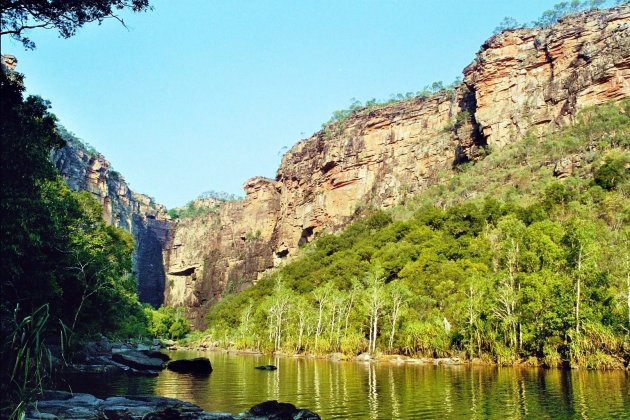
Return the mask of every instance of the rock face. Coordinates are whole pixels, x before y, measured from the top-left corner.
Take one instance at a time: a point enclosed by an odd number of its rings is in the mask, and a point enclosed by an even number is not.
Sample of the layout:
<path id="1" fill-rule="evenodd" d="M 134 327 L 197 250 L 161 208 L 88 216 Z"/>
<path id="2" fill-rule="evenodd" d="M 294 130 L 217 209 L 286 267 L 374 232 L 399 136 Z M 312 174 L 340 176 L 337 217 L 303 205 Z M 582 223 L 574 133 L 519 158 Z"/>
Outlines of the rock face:
<path id="1" fill-rule="evenodd" d="M 544 128 L 569 124 L 579 109 L 608 101 L 621 99 L 630 96 L 630 9 L 627 5 L 607 12 L 590 12 L 567 18 L 547 30 L 534 30 L 524 29 L 505 32 L 486 41 L 474 62 L 464 70 L 465 82 L 474 89 L 477 105 L 474 116 L 480 125 L 483 135 L 489 144 L 503 145 L 525 134 L 532 127 Z"/>
<path id="2" fill-rule="evenodd" d="M 456 164 L 483 158 L 486 147 L 500 148 L 519 139 L 530 129 L 539 134 L 571 123 L 577 112 L 585 107 L 630 96 L 630 5 L 602 11 L 591 11 L 567 18 L 548 29 L 521 29 L 504 32 L 489 39 L 482 47 L 473 63 L 464 70 L 464 82 L 452 91 L 356 112 L 348 119 L 299 142 L 284 156 L 275 179 L 253 178 L 244 185 L 246 196 L 243 201 L 216 203 L 206 216 L 177 221 L 169 231 L 164 254 L 166 280 L 165 303 L 184 306 L 195 327 L 204 328 L 203 316 L 211 304 L 225 295 L 245 288 L 257 281 L 266 271 L 278 266 L 297 253 L 299 246 L 310 241 L 321 232 L 338 230 L 350 220 L 362 205 L 392 206 L 432 184 L 436 172 L 451 170 Z"/>
<path id="3" fill-rule="evenodd" d="M 122 176 L 111 168 L 111 164 L 99 153 L 74 140 L 71 136 L 65 135 L 67 145 L 51 154 L 51 160 L 71 189 L 88 191 L 103 205 L 103 219 L 109 224 L 119 227 L 132 233 L 135 243 L 135 251 L 133 257 L 133 268 L 138 280 L 138 293 L 141 301 L 158 307 L 163 301 L 165 278 L 162 256 L 162 249 L 167 237 L 168 223 L 166 209 L 151 198 L 131 191 Z"/>
<path id="4" fill-rule="evenodd" d="M 13 55 L 5 54 L 7 55 L 3 54 L 0 57 L 0 64 L 4 70 L 5 68 L 9 70 L 15 70 L 18 61 L 16 57 Z"/>

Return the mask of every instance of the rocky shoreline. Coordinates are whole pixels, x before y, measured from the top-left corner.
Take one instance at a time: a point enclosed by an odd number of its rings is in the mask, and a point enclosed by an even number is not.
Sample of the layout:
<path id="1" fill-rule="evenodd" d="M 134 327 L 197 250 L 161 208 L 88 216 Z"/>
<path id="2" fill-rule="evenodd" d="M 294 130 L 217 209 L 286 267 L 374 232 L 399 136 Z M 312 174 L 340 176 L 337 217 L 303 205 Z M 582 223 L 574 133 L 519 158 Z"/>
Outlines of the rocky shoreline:
<path id="1" fill-rule="evenodd" d="M 295 353 L 275 352 L 271 354 L 249 349 L 223 348 L 205 343 L 197 344 L 185 344 L 173 343 L 168 350 L 185 350 L 230 353 L 242 355 L 271 355 L 292 358 L 329 360 L 335 362 L 344 361 L 366 363 L 384 363 L 400 365 L 407 364 L 421 365 L 462 366 L 498 366 L 530 368 L 580 369 L 576 366 L 572 366 L 567 363 L 561 362 L 557 365 L 551 366 L 545 364 L 543 360 L 537 359 L 518 360 L 511 363 L 502 364 L 488 358 L 478 358 L 468 359 L 455 356 L 438 358 L 426 357 L 414 357 L 396 354 L 383 354 L 371 355 L 367 353 L 351 356 L 340 353 L 334 353 L 319 355 L 313 354 Z M 630 371 L 630 365 L 626 366 L 621 365 L 613 370 Z"/>
<path id="2" fill-rule="evenodd" d="M 106 337 L 100 337 L 99 339 L 86 343 L 70 363 L 59 363 L 62 373 L 90 373 L 94 374 L 109 373 L 125 373 L 133 375 L 150 376 L 157 376 L 160 370 L 164 369 L 170 358 L 167 354 L 159 352 L 166 346 L 160 340 L 154 340 L 149 342 L 134 344 L 122 342 L 110 342 Z"/>
<path id="3" fill-rule="evenodd" d="M 404 355 L 393 354 L 371 355 L 367 353 L 362 353 L 355 356 L 350 356 L 340 353 L 333 353 L 320 355 L 299 353 L 293 353 L 275 352 L 271 354 L 249 349 L 241 350 L 237 349 L 216 347 L 181 345 L 174 344 L 169 350 L 179 350 L 228 353 L 242 355 L 271 355 L 289 358 L 306 359 L 315 359 L 335 361 L 363 362 L 380 363 L 405 364 L 432 365 L 496 365 L 495 362 L 479 359 L 467 360 L 457 357 L 429 358 L 428 357 L 416 358 Z"/>
<path id="4" fill-rule="evenodd" d="M 291 404 L 274 401 L 263 402 L 252 407 L 247 411 L 239 414 L 207 412 L 195 404 L 177 399 L 155 396 L 118 396 L 101 399 L 89 394 L 58 391 L 46 391 L 27 413 L 25 420 L 46 419 L 69 419 L 120 420 L 143 419 L 147 420 L 188 419 L 218 420 L 241 419 L 282 419 L 319 420 L 320 416 L 310 410 L 298 408 Z"/>
<path id="5" fill-rule="evenodd" d="M 88 393 L 75 393 L 58 390 L 47 390 L 32 404 L 26 414 L 26 419 L 98 419 L 119 420 L 142 419 L 150 420 L 167 419 L 292 419 L 313 420 L 320 419 L 319 415 L 307 409 L 298 408 L 291 404 L 275 401 L 267 401 L 253 406 L 248 411 L 236 414 L 207 412 L 195 404 L 177 399 L 157 396 L 137 395 L 113 396 L 102 399 Z M 82 374 L 96 374 L 125 373 L 129 375 L 157 376 L 161 370 L 168 369 L 178 373 L 197 375 L 209 375 L 212 371 L 212 366 L 209 360 L 203 357 L 188 359 L 172 360 L 168 354 L 160 351 L 166 348 L 174 350 L 174 343 L 155 340 L 141 343 L 111 342 L 105 337 L 101 337 L 84 345 L 71 363 L 62 362 L 60 357 L 55 359 L 61 373 Z"/>
<path id="6" fill-rule="evenodd" d="M 282 352 L 266 353 L 253 349 L 244 349 L 226 348 L 218 346 L 212 343 L 202 341 L 190 343 L 175 342 L 170 344 L 168 349 L 172 351 L 180 350 L 189 351 L 216 352 L 244 355 L 271 355 L 292 358 L 315 359 L 338 361 L 403 364 L 432 365 L 497 365 L 497 363 L 490 360 L 476 358 L 469 360 L 458 357 L 443 357 L 439 358 L 421 357 L 420 358 L 396 354 L 381 354 L 373 355 L 364 352 L 358 355 L 352 356 L 341 353 L 315 354 L 305 353 L 290 353 Z"/>

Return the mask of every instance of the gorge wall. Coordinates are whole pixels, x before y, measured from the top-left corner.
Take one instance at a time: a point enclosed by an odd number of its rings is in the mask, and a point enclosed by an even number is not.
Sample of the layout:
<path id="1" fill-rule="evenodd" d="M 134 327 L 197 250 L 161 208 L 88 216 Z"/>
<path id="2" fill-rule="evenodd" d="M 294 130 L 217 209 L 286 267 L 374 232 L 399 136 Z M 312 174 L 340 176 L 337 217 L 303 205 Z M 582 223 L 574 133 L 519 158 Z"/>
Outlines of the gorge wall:
<path id="1" fill-rule="evenodd" d="M 71 189 L 88 191 L 103 205 L 103 218 L 107 223 L 121 228 L 131 233 L 134 237 L 135 247 L 133 258 L 133 270 L 138 281 L 138 293 L 140 301 L 156 306 L 163 304 L 165 273 L 162 258 L 162 252 L 168 232 L 168 221 L 165 207 L 156 203 L 151 197 L 131 191 L 123 177 L 111 168 L 111 164 L 100 154 L 88 148 L 68 133 L 62 133 L 67 145 L 51 154 L 51 160 Z"/>
<path id="2" fill-rule="evenodd" d="M 196 327 L 205 327 L 203 317 L 210 305 L 224 295 L 247 287 L 297 253 L 300 245 L 309 242 L 321 232 L 338 230 L 351 220 L 360 206 L 369 205 L 388 207 L 399 203 L 408 195 L 422 191 L 434 182 L 436 172 L 450 170 L 458 163 L 482 159 L 486 145 L 499 148 L 518 140 L 529 130 L 539 134 L 571 123 L 579 109 L 605 102 L 630 97 L 630 5 L 612 9 L 582 13 L 562 20 L 550 28 L 510 30 L 492 37 L 482 47 L 473 63 L 464 70 L 464 81 L 452 91 L 369 109 L 357 110 L 346 120 L 332 125 L 295 145 L 284 155 L 275 179 L 253 178 L 244 184 L 246 196 L 242 201 L 205 203 L 211 210 L 204 216 L 178 220 L 172 224 L 167 236 L 159 235 L 159 242 L 164 244 L 163 260 L 166 276 L 164 298 L 167 305 L 183 305 Z M 112 207 L 111 214 L 123 215 Z"/>

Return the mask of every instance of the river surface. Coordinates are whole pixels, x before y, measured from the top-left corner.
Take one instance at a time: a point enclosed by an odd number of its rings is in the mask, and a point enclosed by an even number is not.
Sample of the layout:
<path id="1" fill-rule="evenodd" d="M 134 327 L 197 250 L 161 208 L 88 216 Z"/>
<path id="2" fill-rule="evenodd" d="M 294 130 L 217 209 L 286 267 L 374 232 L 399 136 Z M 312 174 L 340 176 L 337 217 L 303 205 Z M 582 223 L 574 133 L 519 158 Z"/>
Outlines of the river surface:
<path id="1" fill-rule="evenodd" d="M 86 392 L 102 397 L 129 394 L 148 394 L 177 398 L 195 403 L 207 411 L 237 413 L 245 411 L 255 404 L 273 399 L 316 411 L 323 419 L 346 418 L 385 419 L 483 419 L 487 418 L 506 419 L 573 419 L 630 419 L 630 375 L 625 372 L 543 370 L 535 368 L 512 368 L 484 367 L 348 362 L 256 355 L 240 355 L 217 352 L 178 351 L 170 354 L 173 359 L 205 356 L 211 360 L 214 370 L 208 377 L 197 377 L 164 371 L 156 378 L 130 377 L 126 375 L 68 377 L 67 382 L 74 392 Z M 278 371 L 261 371 L 253 368 L 263 364 L 278 365 Z"/>

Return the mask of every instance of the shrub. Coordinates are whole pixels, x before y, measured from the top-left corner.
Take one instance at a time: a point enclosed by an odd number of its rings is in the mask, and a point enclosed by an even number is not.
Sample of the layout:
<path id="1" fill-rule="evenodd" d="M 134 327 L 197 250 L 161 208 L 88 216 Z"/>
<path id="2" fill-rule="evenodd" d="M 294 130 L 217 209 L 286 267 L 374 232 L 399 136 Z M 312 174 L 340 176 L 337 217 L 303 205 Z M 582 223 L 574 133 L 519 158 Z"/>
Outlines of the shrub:
<path id="1" fill-rule="evenodd" d="M 615 189 L 621 183 L 628 179 L 629 175 L 629 170 L 625 168 L 626 163 L 624 158 L 618 158 L 614 159 L 609 159 L 594 172 L 594 183 L 604 189 L 610 191 Z"/>
<path id="2" fill-rule="evenodd" d="M 185 318 L 181 312 L 181 308 L 178 308 L 163 306 L 156 310 L 147 306 L 145 310 L 149 323 L 148 329 L 150 333 L 159 338 L 180 339 L 184 337 L 191 329 L 190 322 Z"/>

